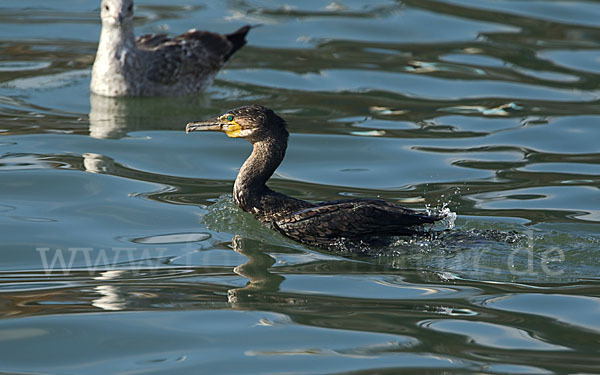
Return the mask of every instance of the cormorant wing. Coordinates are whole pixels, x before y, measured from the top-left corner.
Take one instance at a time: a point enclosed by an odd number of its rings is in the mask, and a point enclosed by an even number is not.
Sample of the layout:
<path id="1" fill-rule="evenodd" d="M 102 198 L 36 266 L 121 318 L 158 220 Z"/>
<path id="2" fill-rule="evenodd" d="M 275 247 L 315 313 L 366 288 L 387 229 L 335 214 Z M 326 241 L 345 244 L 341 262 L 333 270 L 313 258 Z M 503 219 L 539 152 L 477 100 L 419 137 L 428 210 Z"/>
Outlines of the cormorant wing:
<path id="1" fill-rule="evenodd" d="M 414 227 L 423 224 L 432 223 L 442 218 L 441 216 L 429 215 L 422 213 L 397 205 L 380 200 L 345 200 L 341 201 L 327 202 L 318 206 L 301 210 L 278 220 L 273 223 L 277 230 L 286 235 L 302 242 L 317 242 L 330 241 L 336 238 L 359 238 L 363 236 L 392 235 L 409 235 L 419 232 Z"/>

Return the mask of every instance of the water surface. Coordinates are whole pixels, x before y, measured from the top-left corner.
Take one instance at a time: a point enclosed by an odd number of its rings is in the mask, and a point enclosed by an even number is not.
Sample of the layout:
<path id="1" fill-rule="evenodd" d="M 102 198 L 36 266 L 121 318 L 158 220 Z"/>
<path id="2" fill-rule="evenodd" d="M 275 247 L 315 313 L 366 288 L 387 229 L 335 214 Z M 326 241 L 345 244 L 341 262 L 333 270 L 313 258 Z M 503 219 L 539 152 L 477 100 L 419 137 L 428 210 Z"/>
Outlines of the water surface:
<path id="1" fill-rule="evenodd" d="M 401 373 L 511 374 L 596 373 L 600 367 L 600 278 L 600 145 L 600 3 L 596 1 L 354 1 L 283 3 L 272 1 L 136 1 L 136 34 L 155 32 L 179 33 L 193 27 L 227 33 L 244 24 L 263 24 L 250 32 L 248 45 L 235 55 L 205 94 L 180 98 L 105 98 L 89 95 L 90 74 L 100 30 L 98 3 L 79 1 L 30 1 L 0 4 L 0 317 L 0 372 L 37 374 L 184 373 L 394 374 Z M 346 257 L 309 248 L 281 237 L 238 209 L 231 200 L 232 183 L 251 146 L 217 133 L 185 135 L 184 124 L 251 103 L 266 104 L 287 119 L 291 136 L 287 157 L 270 183 L 272 189 L 313 201 L 354 197 L 379 197 L 415 208 L 448 208 L 457 215 L 454 228 L 436 239 L 398 239 L 391 246 L 372 251 L 370 257 Z"/>

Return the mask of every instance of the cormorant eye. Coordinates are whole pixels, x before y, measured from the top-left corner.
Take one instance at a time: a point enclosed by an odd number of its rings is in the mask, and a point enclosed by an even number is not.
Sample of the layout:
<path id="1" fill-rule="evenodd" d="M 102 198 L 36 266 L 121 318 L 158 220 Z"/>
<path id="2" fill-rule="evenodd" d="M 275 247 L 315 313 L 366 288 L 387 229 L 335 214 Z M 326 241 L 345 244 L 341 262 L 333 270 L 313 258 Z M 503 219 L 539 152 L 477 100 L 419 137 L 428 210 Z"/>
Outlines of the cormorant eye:
<path id="1" fill-rule="evenodd" d="M 228 122 L 229 120 L 229 122 L 233 121 L 234 117 L 232 115 L 228 115 L 226 118 Z"/>
<path id="2" fill-rule="evenodd" d="M 106 11 L 110 11 L 108 10 L 110 9 L 108 5 L 105 5 L 104 7 Z"/>

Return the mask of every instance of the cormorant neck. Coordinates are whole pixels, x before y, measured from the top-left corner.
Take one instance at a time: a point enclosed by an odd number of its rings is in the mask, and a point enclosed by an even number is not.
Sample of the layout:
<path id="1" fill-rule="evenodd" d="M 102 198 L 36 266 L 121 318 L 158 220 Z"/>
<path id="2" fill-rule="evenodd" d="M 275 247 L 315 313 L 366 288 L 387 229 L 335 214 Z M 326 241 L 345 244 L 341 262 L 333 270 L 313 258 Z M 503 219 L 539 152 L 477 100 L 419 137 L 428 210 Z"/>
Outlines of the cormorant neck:
<path id="1" fill-rule="evenodd" d="M 253 143 L 253 151 L 241 168 L 235 181 L 234 190 L 234 199 L 237 205 L 246 211 L 256 214 L 262 211 L 260 200 L 263 195 L 267 194 L 271 191 L 265 184 L 273 174 L 284 158 L 287 145 L 287 141 L 288 135 L 286 130 L 279 137 L 271 136 Z"/>

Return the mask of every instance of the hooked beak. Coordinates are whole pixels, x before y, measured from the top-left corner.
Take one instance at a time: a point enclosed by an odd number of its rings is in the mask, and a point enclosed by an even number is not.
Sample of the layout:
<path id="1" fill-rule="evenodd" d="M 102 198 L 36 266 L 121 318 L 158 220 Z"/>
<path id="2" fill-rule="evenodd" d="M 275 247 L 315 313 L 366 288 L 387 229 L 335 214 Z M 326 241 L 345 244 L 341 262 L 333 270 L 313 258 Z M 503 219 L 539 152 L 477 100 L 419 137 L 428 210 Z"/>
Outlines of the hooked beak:
<path id="1" fill-rule="evenodd" d="M 207 120 L 201 121 L 189 122 L 186 126 L 186 133 L 194 131 L 216 131 L 227 132 L 230 125 L 222 122 L 217 118 L 213 118 Z"/>
<path id="2" fill-rule="evenodd" d="M 234 121 L 230 121 L 226 122 L 216 117 L 203 121 L 191 122 L 186 125 L 186 133 L 194 131 L 217 131 L 224 132 L 228 136 L 234 138 L 242 137 L 246 137 L 250 133 L 246 130 L 242 129 L 241 125 Z"/>

